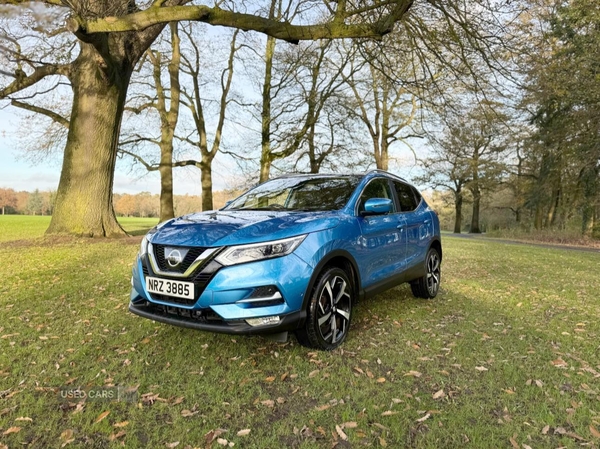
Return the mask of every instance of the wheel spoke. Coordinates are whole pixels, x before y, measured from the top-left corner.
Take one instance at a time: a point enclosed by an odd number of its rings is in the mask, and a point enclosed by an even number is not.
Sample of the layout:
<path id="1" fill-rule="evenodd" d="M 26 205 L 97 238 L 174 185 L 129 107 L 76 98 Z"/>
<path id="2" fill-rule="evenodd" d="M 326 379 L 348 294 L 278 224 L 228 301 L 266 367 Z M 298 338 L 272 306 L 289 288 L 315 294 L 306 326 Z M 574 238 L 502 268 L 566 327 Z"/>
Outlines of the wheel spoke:
<path id="1" fill-rule="evenodd" d="M 337 329 L 335 316 L 333 316 L 331 320 L 331 327 L 332 339 L 332 343 L 335 343 L 337 340 Z"/>
<path id="2" fill-rule="evenodd" d="M 350 319 L 350 313 L 347 311 L 341 309 L 337 309 L 337 313 L 343 317 L 346 321 L 349 321 Z"/>
<path id="3" fill-rule="evenodd" d="M 318 319 L 318 325 L 321 326 L 332 316 L 332 312 L 331 311 L 322 317 Z"/>
<path id="4" fill-rule="evenodd" d="M 346 291 L 346 283 L 342 278 L 342 283 L 340 289 L 340 290 L 335 299 L 334 304 L 337 304 L 342 297 L 346 295 L 347 296 L 348 295 Z"/>
<path id="5" fill-rule="evenodd" d="M 331 282 L 332 284 L 335 280 L 335 278 L 330 281 L 325 283 L 325 288 L 327 291 L 329 295 L 329 300 L 332 306 L 333 306 L 333 299 L 334 295 L 332 289 Z"/>

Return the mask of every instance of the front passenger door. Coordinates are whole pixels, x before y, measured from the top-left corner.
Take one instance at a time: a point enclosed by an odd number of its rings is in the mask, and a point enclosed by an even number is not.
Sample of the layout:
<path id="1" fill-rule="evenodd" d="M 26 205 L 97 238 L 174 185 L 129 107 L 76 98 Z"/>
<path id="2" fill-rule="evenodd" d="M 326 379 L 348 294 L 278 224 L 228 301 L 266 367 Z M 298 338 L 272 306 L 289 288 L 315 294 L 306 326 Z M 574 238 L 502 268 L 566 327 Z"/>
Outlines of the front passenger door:
<path id="1" fill-rule="evenodd" d="M 357 246 L 357 260 L 360 266 L 364 287 L 369 288 L 387 280 L 395 274 L 402 271 L 406 245 L 402 224 L 396 211 L 393 193 L 389 181 L 384 178 L 375 178 L 364 188 L 357 206 L 357 213 L 362 235 Z M 392 200 L 393 209 L 390 214 L 363 216 L 365 202 L 372 198 L 384 198 Z"/>

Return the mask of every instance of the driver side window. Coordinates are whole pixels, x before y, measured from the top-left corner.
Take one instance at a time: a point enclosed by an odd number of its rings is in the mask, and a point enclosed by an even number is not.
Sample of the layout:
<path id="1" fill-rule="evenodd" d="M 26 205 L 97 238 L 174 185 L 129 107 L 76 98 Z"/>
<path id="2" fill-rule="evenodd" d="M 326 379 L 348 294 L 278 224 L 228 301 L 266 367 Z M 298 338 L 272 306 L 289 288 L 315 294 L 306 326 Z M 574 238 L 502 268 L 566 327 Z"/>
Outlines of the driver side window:
<path id="1" fill-rule="evenodd" d="M 395 206 L 394 201 L 388 180 L 386 179 L 379 178 L 373 180 L 366 186 L 361 195 L 359 202 L 358 212 L 359 214 L 364 211 L 364 205 L 367 200 L 373 198 L 383 198 L 392 200 L 392 213 L 395 212 Z"/>

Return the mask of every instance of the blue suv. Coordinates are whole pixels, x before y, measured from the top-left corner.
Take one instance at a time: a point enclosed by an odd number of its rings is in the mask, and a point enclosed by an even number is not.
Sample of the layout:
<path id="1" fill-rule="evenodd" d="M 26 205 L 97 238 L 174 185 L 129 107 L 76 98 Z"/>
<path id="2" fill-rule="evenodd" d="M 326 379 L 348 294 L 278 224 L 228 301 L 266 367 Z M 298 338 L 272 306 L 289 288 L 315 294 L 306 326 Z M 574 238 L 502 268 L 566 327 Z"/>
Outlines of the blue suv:
<path id="1" fill-rule="evenodd" d="M 404 282 L 409 282 L 415 297 L 434 298 L 440 286 L 442 251 L 438 218 L 414 187 L 402 179 L 386 172 L 376 170 L 363 175 L 293 175 L 270 180 L 248 191 L 219 210 L 190 214 L 159 224 L 144 237 L 133 271 L 129 310 L 137 315 L 164 323 L 209 331 L 236 334 L 269 334 L 281 341 L 287 338 L 287 333 L 293 331 L 301 344 L 328 351 L 339 346 L 347 337 L 354 306 L 359 298 L 369 297 Z"/>

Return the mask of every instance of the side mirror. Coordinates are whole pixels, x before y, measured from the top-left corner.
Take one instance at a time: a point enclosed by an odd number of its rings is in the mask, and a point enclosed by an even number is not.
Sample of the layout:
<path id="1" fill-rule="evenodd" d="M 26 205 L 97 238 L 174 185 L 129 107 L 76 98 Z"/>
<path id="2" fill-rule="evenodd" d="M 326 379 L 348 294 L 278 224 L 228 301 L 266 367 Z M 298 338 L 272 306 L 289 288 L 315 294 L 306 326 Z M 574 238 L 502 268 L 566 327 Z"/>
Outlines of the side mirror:
<path id="1" fill-rule="evenodd" d="M 370 215 L 377 215 L 386 214 L 392 211 L 392 200 L 383 198 L 371 198 L 366 201 L 364 207 L 364 211 L 361 212 L 361 215 L 365 216 Z"/>

